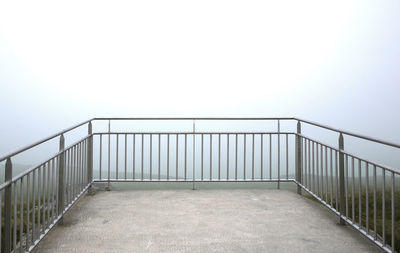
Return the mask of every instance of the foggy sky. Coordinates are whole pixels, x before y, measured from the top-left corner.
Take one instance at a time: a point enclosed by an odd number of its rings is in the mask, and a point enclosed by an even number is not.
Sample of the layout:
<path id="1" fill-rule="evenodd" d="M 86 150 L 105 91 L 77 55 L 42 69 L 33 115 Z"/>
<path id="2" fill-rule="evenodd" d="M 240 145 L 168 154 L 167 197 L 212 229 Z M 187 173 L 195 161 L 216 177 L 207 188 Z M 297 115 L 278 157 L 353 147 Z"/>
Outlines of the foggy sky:
<path id="1" fill-rule="evenodd" d="M 4 154 L 86 119 L 101 116 L 233 116 L 238 117 L 261 116 L 296 116 L 400 143 L 399 123 L 400 65 L 400 1 L 257 1 L 253 0 L 227 1 L 218 0 L 208 1 L 151 1 L 70 1 L 66 2 L 42 1 L 1 1 L 0 6 L 0 84 L 1 90 L 0 109 L 0 155 Z"/>

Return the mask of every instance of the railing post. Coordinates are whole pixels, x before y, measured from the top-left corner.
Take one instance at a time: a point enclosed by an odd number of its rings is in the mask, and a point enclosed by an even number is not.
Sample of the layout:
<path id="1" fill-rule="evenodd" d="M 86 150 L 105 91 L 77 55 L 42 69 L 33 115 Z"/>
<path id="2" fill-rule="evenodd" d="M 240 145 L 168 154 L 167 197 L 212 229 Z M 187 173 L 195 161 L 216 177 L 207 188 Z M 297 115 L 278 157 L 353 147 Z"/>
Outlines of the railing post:
<path id="1" fill-rule="evenodd" d="M 59 224 L 63 224 L 63 212 L 65 203 L 64 202 L 64 194 L 65 190 L 64 181 L 64 152 L 63 152 L 59 155 L 58 166 L 58 215 L 62 215 L 59 221 Z M 63 151 L 65 146 L 65 141 L 64 136 L 62 133 L 60 136 L 59 147 L 59 151 Z"/>
<path id="2" fill-rule="evenodd" d="M 344 134 L 340 133 L 339 140 L 339 181 L 340 187 L 340 223 L 341 225 L 345 225 L 345 221 L 343 218 L 344 215 L 345 217 L 345 194 L 344 175 L 344 154 L 343 152 L 344 148 L 344 144 L 343 135 Z"/>
<path id="3" fill-rule="evenodd" d="M 296 137 L 296 180 L 298 183 L 298 184 L 302 183 L 302 167 L 301 169 L 302 163 L 302 141 L 300 136 L 299 135 L 300 133 L 301 135 L 301 124 L 299 120 L 297 123 L 297 134 L 299 134 Z M 301 189 L 302 189 L 300 185 L 297 185 L 297 193 L 301 195 L 302 193 Z"/>
<path id="4" fill-rule="evenodd" d="M 12 234 L 11 226 L 11 222 L 12 208 L 11 204 L 12 196 L 12 184 L 10 183 L 5 189 L 5 206 L 4 217 L 5 215 L 4 224 L 4 252 L 8 253 L 11 252 L 11 232 Z M 11 181 L 12 177 L 12 165 L 11 158 L 7 158 L 5 168 L 5 182 Z"/>
<path id="5" fill-rule="evenodd" d="M 93 194 L 92 184 L 93 176 L 93 143 L 92 128 L 92 124 L 93 123 L 89 122 L 88 127 L 88 135 L 90 135 L 88 139 L 88 144 L 87 153 L 88 151 L 87 158 L 88 156 L 87 163 L 87 174 L 88 182 L 86 183 L 90 184 L 88 191 L 89 194 Z"/>

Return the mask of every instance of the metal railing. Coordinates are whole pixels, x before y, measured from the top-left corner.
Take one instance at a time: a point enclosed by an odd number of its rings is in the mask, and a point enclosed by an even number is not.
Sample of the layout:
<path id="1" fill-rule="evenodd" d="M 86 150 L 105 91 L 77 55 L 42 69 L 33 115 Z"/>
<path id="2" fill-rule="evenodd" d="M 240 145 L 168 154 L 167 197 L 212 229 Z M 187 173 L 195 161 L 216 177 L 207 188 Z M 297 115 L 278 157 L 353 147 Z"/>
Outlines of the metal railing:
<path id="1" fill-rule="evenodd" d="M 400 196 L 395 184 L 400 178 L 400 171 L 347 152 L 344 148 L 344 135 L 400 149 L 400 145 L 341 130 L 293 117 L 285 118 L 93 118 L 0 158 L 0 162 L 5 161 L 5 181 L 0 186 L 0 220 L 1 234 L 0 249 L 4 252 L 30 252 L 57 222 L 62 222 L 63 215 L 85 192 L 90 191 L 93 182 L 105 182 L 109 188 L 111 182 L 190 182 L 194 190 L 196 183 L 207 182 L 276 182 L 278 190 L 283 182 L 296 183 L 299 195 L 303 191 L 309 194 L 339 216 L 341 224 L 348 224 L 372 241 L 386 252 L 398 252 L 400 242 L 396 242 L 400 217 L 395 212 Z M 59 138 L 59 151 L 41 163 L 13 177 L 12 172 L 12 157 L 55 138 Z M 115 121 L 182 121 L 192 123 L 191 131 L 111 131 L 111 123 Z M 196 122 L 212 122 L 210 121 L 232 122 L 236 121 L 259 122 L 271 121 L 276 123 L 274 129 L 267 131 L 196 131 Z M 302 123 L 338 133 L 338 146 L 334 147 L 302 134 Z M 64 146 L 64 134 L 86 124 L 88 128 L 88 134 L 68 147 Z M 108 121 L 108 131 L 92 131 L 92 122 Z M 297 131 L 281 131 L 282 121 L 297 123 Z"/>

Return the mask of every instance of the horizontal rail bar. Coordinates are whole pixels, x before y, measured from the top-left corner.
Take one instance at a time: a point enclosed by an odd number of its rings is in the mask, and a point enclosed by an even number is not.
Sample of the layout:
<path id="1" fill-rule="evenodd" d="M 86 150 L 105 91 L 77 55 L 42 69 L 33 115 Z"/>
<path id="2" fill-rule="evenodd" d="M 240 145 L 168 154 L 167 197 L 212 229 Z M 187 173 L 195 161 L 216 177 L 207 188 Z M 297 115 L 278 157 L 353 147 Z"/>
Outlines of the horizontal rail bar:
<path id="1" fill-rule="evenodd" d="M 295 117 L 294 120 L 298 120 L 298 121 L 312 125 L 329 130 L 347 135 L 374 142 L 381 144 L 390 146 L 398 148 L 400 148 L 400 144 L 374 138 L 367 136 L 359 134 L 357 134 L 352 132 L 346 131 L 321 124 L 311 121 L 298 118 Z"/>
<path id="2" fill-rule="evenodd" d="M 296 118 L 292 117 L 242 117 L 244 118 L 236 117 L 202 117 L 198 118 L 194 117 L 170 117 L 172 118 L 164 117 L 144 117 L 140 118 L 130 117 L 126 117 L 102 118 L 97 117 L 92 119 L 93 120 L 142 120 L 140 121 L 147 120 L 197 120 L 247 120 L 251 120 L 255 121 L 262 120 L 293 120 Z"/>
<path id="3" fill-rule="evenodd" d="M 4 155 L 0 158 L 0 162 L 4 161 L 5 160 L 10 157 L 12 157 L 31 148 L 41 144 L 56 137 L 60 136 L 60 135 L 75 129 L 83 125 L 88 123 L 94 119 L 90 119 L 85 121 L 71 127 L 63 130 L 46 138 L 17 150 L 8 154 Z"/>
<path id="4" fill-rule="evenodd" d="M 153 180 L 147 179 L 126 179 L 128 180 L 122 179 L 104 179 L 100 180 L 93 180 L 94 183 L 98 183 L 117 182 L 139 182 L 154 183 L 167 182 L 171 182 L 192 183 L 194 179 L 168 179 L 151 179 Z M 213 182 L 228 182 L 226 183 L 233 182 L 285 182 L 295 182 L 295 179 L 253 179 L 249 178 L 251 179 L 228 179 L 230 180 L 224 179 L 203 179 L 205 180 L 198 179 L 194 180 L 195 183 L 199 183 L 204 182 L 202 183 Z"/>
<path id="5" fill-rule="evenodd" d="M 188 135 L 194 135 L 192 134 L 199 135 L 207 135 L 211 134 L 216 135 L 220 134 L 224 135 L 229 134 L 235 135 L 236 134 L 240 135 L 247 134 L 254 134 L 258 135 L 263 134 L 267 135 L 271 134 L 274 135 L 297 134 L 293 132 L 194 132 L 196 133 L 190 132 L 96 132 L 98 133 L 93 133 L 93 135 L 114 135 L 118 134 L 125 135 L 125 134 L 129 135 L 133 134 L 140 135 L 177 135 L 175 134 L 183 135 L 187 134 Z"/>

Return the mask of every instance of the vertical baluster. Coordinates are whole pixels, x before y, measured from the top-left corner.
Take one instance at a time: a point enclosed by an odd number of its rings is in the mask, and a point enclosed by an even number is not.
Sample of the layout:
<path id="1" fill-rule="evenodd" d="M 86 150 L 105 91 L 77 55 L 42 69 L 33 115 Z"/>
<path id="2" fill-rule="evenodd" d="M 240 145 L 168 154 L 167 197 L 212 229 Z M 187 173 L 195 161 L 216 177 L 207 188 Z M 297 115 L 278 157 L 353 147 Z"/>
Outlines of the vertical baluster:
<path id="1" fill-rule="evenodd" d="M 153 150 L 152 146 L 153 142 L 153 136 L 154 135 L 150 134 L 150 149 L 149 147 L 150 151 L 149 149 L 150 155 L 150 175 L 149 177 L 151 182 L 152 180 L 152 173 L 153 167 L 152 169 L 153 165 L 153 156 L 152 158 Z"/>
<path id="2" fill-rule="evenodd" d="M 286 140 L 286 177 L 287 181 L 289 179 L 288 175 L 289 171 L 289 165 L 288 150 L 288 134 L 285 134 Z M 300 156 L 299 159 L 301 159 Z"/>
<path id="3" fill-rule="evenodd" d="M 281 138 L 280 133 L 280 122 L 278 119 L 278 132 L 277 136 L 278 140 L 278 179 L 277 188 L 280 189 L 280 136 Z"/>
<path id="4" fill-rule="evenodd" d="M 201 134 L 201 181 L 203 181 L 204 177 L 204 134 Z"/>
<path id="5" fill-rule="evenodd" d="M 2 237 L 3 239 L 2 234 L 2 230 L 1 228 L 3 228 L 2 219 L 3 221 L 2 211 L 3 207 L 2 200 L 3 191 L 0 191 L 0 251 L 1 251 L 3 245 L 2 244 L 2 240 L 3 242 Z M 26 230 L 29 231 L 29 229 Z M 29 192 L 28 193 L 29 195 Z M 29 225 L 29 222 L 28 223 Z"/>
<path id="6" fill-rule="evenodd" d="M 272 134 L 269 134 L 269 171 L 270 181 L 272 178 Z"/>
<path id="7" fill-rule="evenodd" d="M 17 213 L 17 197 L 18 193 L 17 186 L 17 181 L 13 183 L 14 197 L 14 207 L 13 222 L 14 220 L 13 229 L 13 251 L 16 252 L 17 234 L 17 222 L 18 218 Z"/>
<path id="8" fill-rule="evenodd" d="M 38 226 L 37 231 L 37 237 L 34 239 L 36 239 L 40 236 L 41 230 L 41 187 L 42 183 L 41 182 L 41 167 L 42 169 L 41 165 L 38 169 L 38 213 L 37 217 L 38 223 L 37 221 Z"/>
<path id="9" fill-rule="evenodd" d="M 29 249 L 29 243 L 30 225 L 30 192 L 31 194 L 30 187 L 30 173 L 28 173 L 27 176 L 27 181 L 26 194 L 27 198 L 26 203 L 26 249 Z M 2 202 L 1 201 L 1 191 L 0 194 L 0 206 Z M 1 209 L 0 211 L 0 218 L 2 217 L 1 215 Z M 0 222 L 0 229 L 1 227 L 1 220 Z M 1 231 L 0 233 L 0 239 L 1 237 Z M 1 242 L 0 244 L 0 250 L 1 248 Z"/>
<path id="10" fill-rule="evenodd" d="M 309 139 L 307 140 L 308 144 L 307 147 L 308 145 L 308 186 L 309 184 L 308 188 L 311 189 L 312 189 L 312 182 L 311 177 L 312 179 L 311 166 L 312 162 L 311 157 L 311 143 Z"/>
<path id="11" fill-rule="evenodd" d="M 52 161 L 52 166 L 51 164 L 52 170 L 52 207 L 51 214 L 52 218 L 52 222 L 54 222 L 55 216 L 55 210 L 54 210 L 56 207 L 56 198 L 53 197 L 56 196 L 57 196 L 57 182 L 55 181 L 57 177 L 56 178 L 55 165 L 55 158 L 53 158 Z M 28 189 L 29 187 L 29 176 L 28 178 Z M 29 205 L 29 200 L 27 204 Z M 29 222 L 29 217 L 28 219 L 28 224 Z M 28 209 L 29 211 L 29 207 L 28 205 Z M 73 179 L 71 176 L 72 180 L 73 180 Z M 73 181 L 71 183 L 72 185 Z"/>
<path id="12" fill-rule="evenodd" d="M 321 170 L 321 199 L 324 200 L 324 171 L 323 164 L 324 166 L 323 160 L 324 156 L 323 158 L 323 146 L 321 143 L 320 148 L 320 156 L 321 164 L 320 162 Z"/>
<path id="13" fill-rule="evenodd" d="M 392 245 L 392 250 L 394 253 L 395 249 L 395 175 L 393 171 L 391 173 L 391 212 L 391 231 L 392 239 L 391 237 Z"/>
<path id="14" fill-rule="evenodd" d="M 237 182 L 238 176 L 237 178 L 238 170 L 238 134 L 235 134 L 235 179 Z"/>
<path id="15" fill-rule="evenodd" d="M 102 134 L 100 134 L 99 139 L 100 144 L 99 157 L 99 179 L 101 182 L 102 178 L 102 136 L 103 138 Z"/>
<path id="16" fill-rule="evenodd" d="M 369 164 L 370 163 L 366 162 L 366 233 L 369 234 Z"/>
<path id="17" fill-rule="evenodd" d="M 47 223 L 46 220 L 46 203 L 47 205 L 46 196 L 46 184 L 47 186 L 46 179 L 46 174 L 47 164 L 46 162 L 43 166 L 43 196 L 42 194 L 43 202 L 43 214 L 42 218 L 43 222 L 43 230 L 44 232 Z M 66 175 L 68 174 L 66 173 L 65 173 Z"/>
<path id="18" fill-rule="evenodd" d="M 229 150 L 230 152 L 229 148 L 230 136 L 231 135 L 227 134 L 227 178 L 226 178 L 228 182 L 229 178 Z"/>
<path id="19" fill-rule="evenodd" d="M 196 137 L 195 132 L 196 134 L 195 125 L 195 120 L 193 120 L 193 136 L 192 141 L 193 146 L 192 161 L 192 173 L 193 179 L 192 186 L 192 190 L 195 190 L 196 170 L 195 172 L 196 166 L 195 167 L 196 157 Z"/>
<path id="20" fill-rule="evenodd" d="M 52 160 L 48 161 L 48 166 L 47 171 L 48 169 L 47 186 L 47 226 L 50 226 L 51 222 L 50 217 L 50 207 L 52 203 L 51 200 L 50 196 L 51 190 L 51 180 L 50 176 L 51 172 L 51 167 L 50 163 L 51 161 Z"/>
<path id="21" fill-rule="evenodd" d="M 261 180 L 264 180 L 264 153 L 264 136 L 262 133 L 260 136 L 261 140 L 260 147 L 261 159 L 260 157 L 261 161 Z"/>
<path id="22" fill-rule="evenodd" d="M 22 244 L 23 238 L 22 240 L 23 236 L 23 176 L 20 180 L 20 215 L 19 219 L 20 217 L 19 238 L 19 248 L 20 252 L 23 252 L 23 246 L 22 248 L 23 242 Z M 0 217 L 1 219 L 1 214 Z M 0 203 L 1 205 L 1 201 Z"/>
<path id="23" fill-rule="evenodd" d="M 331 184 L 330 197 L 331 201 L 330 199 L 330 204 L 333 208 L 333 163 L 332 159 L 333 159 L 332 149 L 330 149 L 330 178 Z"/>
<path id="24" fill-rule="evenodd" d="M 355 193 L 355 180 L 354 163 L 354 157 L 352 157 L 352 222 L 355 223 L 355 195 L 354 197 Z"/>
<path id="25" fill-rule="evenodd" d="M 385 174 L 385 170 L 386 169 L 382 168 L 382 241 L 383 245 L 386 245 L 386 208 L 385 204 L 386 198 L 385 194 L 386 186 Z"/>
<path id="26" fill-rule="evenodd" d="M 244 174 L 243 179 L 246 180 L 246 145 L 247 143 L 246 138 L 246 134 L 244 134 L 244 157 L 243 172 Z"/>
<path id="27" fill-rule="evenodd" d="M 110 144 L 111 140 L 110 127 L 110 121 L 109 123 L 109 127 L 108 131 L 109 129 L 108 138 L 108 171 L 107 188 L 105 189 L 110 190 L 110 178 L 111 162 Z"/>
<path id="28" fill-rule="evenodd" d="M 36 202 L 35 204 L 36 198 L 35 186 L 36 178 L 36 170 L 33 170 L 32 175 L 32 232 L 31 243 L 32 245 L 35 241 L 36 233 L 36 216 L 35 212 L 36 206 Z M 57 203 L 58 201 L 58 196 L 57 198 Z"/>
<path id="29" fill-rule="evenodd" d="M 340 133 L 339 138 L 339 164 L 340 188 L 340 223 L 341 225 L 345 225 L 345 221 L 343 217 L 345 214 L 347 218 L 347 189 L 345 193 L 345 179 L 344 153 L 343 154 L 344 146 L 344 140 L 343 135 L 344 134 Z M 345 201 L 345 195 L 346 193 L 346 204 L 344 203 Z M 346 163 L 346 167 L 347 169 L 347 165 Z M 346 162 L 347 164 L 347 159 Z M 347 175 L 347 170 L 346 173 Z"/>
<path id="30" fill-rule="evenodd" d="M 125 180 L 127 180 L 127 134 L 125 134 L 124 137 L 125 137 L 124 140 L 125 144 L 124 151 L 125 156 L 124 163 Z"/>
<path id="31" fill-rule="evenodd" d="M 186 182 L 187 178 L 187 134 L 185 134 L 184 137 L 185 137 L 184 142 L 184 179 Z"/>
<path id="32" fill-rule="evenodd" d="M 141 137 L 141 181 L 145 180 L 144 179 L 144 134 L 142 134 Z"/>
<path id="33" fill-rule="evenodd" d="M 252 180 L 254 180 L 254 171 L 255 173 L 254 168 L 254 160 L 255 156 L 254 155 L 255 150 L 254 149 L 254 134 L 252 134 Z"/>
<path id="34" fill-rule="evenodd" d="M 167 182 L 169 179 L 169 134 L 167 134 Z"/>
<path id="35" fill-rule="evenodd" d="M 116 134 L 116 155 L 115 153 L 116 159 L 116 180 L 118 180 L 119 176 L 119 134 Z"/>
<path id="36" fill-rule="evenodd" d="M 346 217 L 347 219 L 349 216 L 349 210 L 348 193 L 348 183 L 349 185 L 348 178 L 348 155 L 345 155 L 345 186 L 345 197 Z"/>
<path id="37" fill-rule="evenodd" d="M 374 190 L 373 194 L 375 195 L 373 196 L 374 202 L 374 220 L 374 239 L 377 240 L 377 216 L 376 211 L 377 213 L 376 202 L 376 190 L 377 186 L 376 173 L 376 165 L 373 165 L 373 170 Z"/>
<path id="38" fill-rule="evenodd" d="M 162 179 L 161 178 L 161 174 L 160 176 L 161 172 L 161 134 L 159 134 L 158 137 L 158 180 Z"/>
<path id="39" fill-rule="evenodd" d="M 320 187 L 319 180 L 320 182 L 319 171 L 319 145 L 320 144 L 316 143 L 316 178 L 317 190 L 316 192 L 318 197 L 320 197 L 320 189 L 319 185 Z"/>
<path id="40" fill-rule="evenodd" d="M 327 147 L 325 147 L 325 174 L 326 186 L 326 190 L 325 195 L 326 193 L 325 199 L 326 197 L 326 203 L 328 204 L 329 201 L 328 200 L 329 187 L 328 174 L 328 158 Z"/>
<path id="41" fill-rule="evenodd" d="M 220 182 L 221 178 L 221 134 L 218 134 L 218 179 Z"/>
<path id="42" fill-rule="evenodd" d="M 210 134 L 210 182 L 212 179 L 212 134 Z"/>
<path id="43" fill-rule="evenodd" d="M 136 134 L 133 134 L 132 137 L 133 141 L 132 148 L 132 169 L 133 175 L 132 177 L 134 181 L 136 178 Z"/>
<path id="44" fill-rule="evenodd" d="M 169 175 L 170 159 L 170 134 L 167 134 L 167 179 L 168 181 L 170 177 Z"/>
<path id="45" fill-rule="evenodd" d="M 179 158 L 178 160 L 179 156 L 179 151 L 178 147 L 179 143 L 179 136 L 177 133 L 176 138 L 176 180 L 178 180 L 178 172 Z"/>
<path id="46" fill-rule="evenodd" d="M 316 192 L 315 189 L 315 144 L 312 140 L 312 191 Z"/>
<path id="47" fill-rule="evenodd" d="M 358 159 L 358 166 L 359 184 L 359 189 L 358 187 L 359 193 L 359 226 L 361 229 L 362 225 L 362 193 L 362 180 L 361 165 L 361 161 L 362 160 Z"/>

